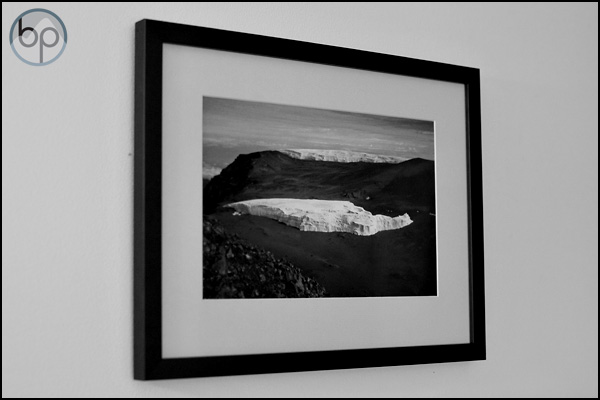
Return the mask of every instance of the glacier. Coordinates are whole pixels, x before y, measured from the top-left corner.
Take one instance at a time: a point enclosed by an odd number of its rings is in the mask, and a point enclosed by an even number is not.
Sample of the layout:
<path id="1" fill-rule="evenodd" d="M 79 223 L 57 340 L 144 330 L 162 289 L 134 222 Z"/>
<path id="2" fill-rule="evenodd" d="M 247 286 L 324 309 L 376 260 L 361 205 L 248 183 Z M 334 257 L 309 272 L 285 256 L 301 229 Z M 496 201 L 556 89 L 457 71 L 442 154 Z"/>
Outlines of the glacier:
<path id="1" fill-rule="evenodd" d="M 268 199 L 258 199 L 243 201 L 227 204 L 226 207 L 232 208 L 239 213 L 270 218 L 303 231 L 324 232 L 345 232 L 363 236 L 373 235 L 381 231 L 398 229 L 409 225 L 413 222 L 408 214 L 391 217 L 379 214 L 375 215 L 361 207 L 355 205 L 348 201 L 343 201 L 308 199 L 278 198 L 270 198 Z"/>
<path id="2" fill-rule="evenodd" d="M 301 149 L 283 149 L 285 150 L 277 150 L 293 158 L 304 160 L 327 161 L 347 163 L 356 162 L 379 163 L 400 163 L 408 160 L 410 158 L 372 154 L 368 153 L 342 150 Z"/>

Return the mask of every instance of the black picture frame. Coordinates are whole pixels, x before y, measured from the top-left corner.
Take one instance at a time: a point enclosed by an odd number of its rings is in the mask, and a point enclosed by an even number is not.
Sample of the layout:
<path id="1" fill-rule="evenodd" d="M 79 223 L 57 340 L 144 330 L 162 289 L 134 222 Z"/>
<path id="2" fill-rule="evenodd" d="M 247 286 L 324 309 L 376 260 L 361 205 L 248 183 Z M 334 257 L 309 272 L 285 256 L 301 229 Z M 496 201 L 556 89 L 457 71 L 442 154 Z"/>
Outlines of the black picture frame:
<path id="1" fill-rule="evenodd" d="M 134 208 L 134 378 L 138 380 L 151 380 L 197 377 L 375 367 L 480 360 L 486 359 L 484 283 L 483 205 L 480 100 L 480 81 L 478 69 L 390 55 L 264 36 L 143 19 L 135 24 L 135 117 Z M 456 83 L 464 85 L 466 104 L 466 131 L 469 271 L 470 339 L 469 343 L 432 345 L 426 346 L 361 349 L 181 358 L 162 358 L 161 220 L 162 216 L 162 119 L 163 45 L 166 43 L 291 60 Z"/>

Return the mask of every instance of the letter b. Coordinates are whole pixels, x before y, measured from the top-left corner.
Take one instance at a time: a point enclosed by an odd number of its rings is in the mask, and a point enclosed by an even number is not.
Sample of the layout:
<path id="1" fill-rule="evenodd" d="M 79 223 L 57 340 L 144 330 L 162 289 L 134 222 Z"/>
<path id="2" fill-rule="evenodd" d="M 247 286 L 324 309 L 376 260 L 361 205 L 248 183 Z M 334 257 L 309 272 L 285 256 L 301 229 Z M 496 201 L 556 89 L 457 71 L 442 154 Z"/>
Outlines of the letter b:
<path id="1" fill-rule="evenodd" d="M 37 43 L 38 39 L 38 35 L 34 28 L 30 27 L 22 28 L 22 18 L 19 19 L 18 34 L 19 40 L 22 46 L 27 47 L 27 48 L 32 47 Z M 31 31 L 35 36 L 35 39 L 30 43 L 29 44 L 25 43 L 22 37 L 23 33 L 27 31 Z"/>

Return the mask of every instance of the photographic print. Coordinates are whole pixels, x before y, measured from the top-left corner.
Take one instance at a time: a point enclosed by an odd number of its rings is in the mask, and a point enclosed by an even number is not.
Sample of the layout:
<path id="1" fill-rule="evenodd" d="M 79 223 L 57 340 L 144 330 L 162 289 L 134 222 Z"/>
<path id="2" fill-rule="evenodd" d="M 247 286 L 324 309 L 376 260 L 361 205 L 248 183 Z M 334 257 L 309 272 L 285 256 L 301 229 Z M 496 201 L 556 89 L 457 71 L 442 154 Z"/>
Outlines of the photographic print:
<path id="1" fill-rule="evenodd" d="M 437 296 L 435 165 L 435 135 L 433 122 L 405 118 L 211 97 L 204 96 L 203 101 L 203 293 L 204 299 L 418 296 Z"/>

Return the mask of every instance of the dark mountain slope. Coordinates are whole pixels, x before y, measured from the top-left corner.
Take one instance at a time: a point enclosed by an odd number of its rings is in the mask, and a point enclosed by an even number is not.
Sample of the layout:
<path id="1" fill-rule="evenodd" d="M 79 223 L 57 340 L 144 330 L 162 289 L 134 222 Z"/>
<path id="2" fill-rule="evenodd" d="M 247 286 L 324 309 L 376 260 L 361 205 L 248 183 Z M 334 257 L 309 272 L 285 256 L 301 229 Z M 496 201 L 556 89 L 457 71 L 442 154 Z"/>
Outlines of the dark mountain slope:
<path id="1" fill-rule="evenodd" d="M 372 212 L 393 216 L 411 211 L 435 212 L 435 193 L 434 162 L 417 158 L 399 164 L 355 163 L 341 163 L 295 159 L 277 151 L 266 151 L 237 156 L 236 160 L 210 181 L 204 188 L 204 201 L 205 213 L 210 213 L 221 205 L 237 201 L 260 198 L 293 198 L 306 199 L 315 198 L 329 200 L 348 200 Z"/>

